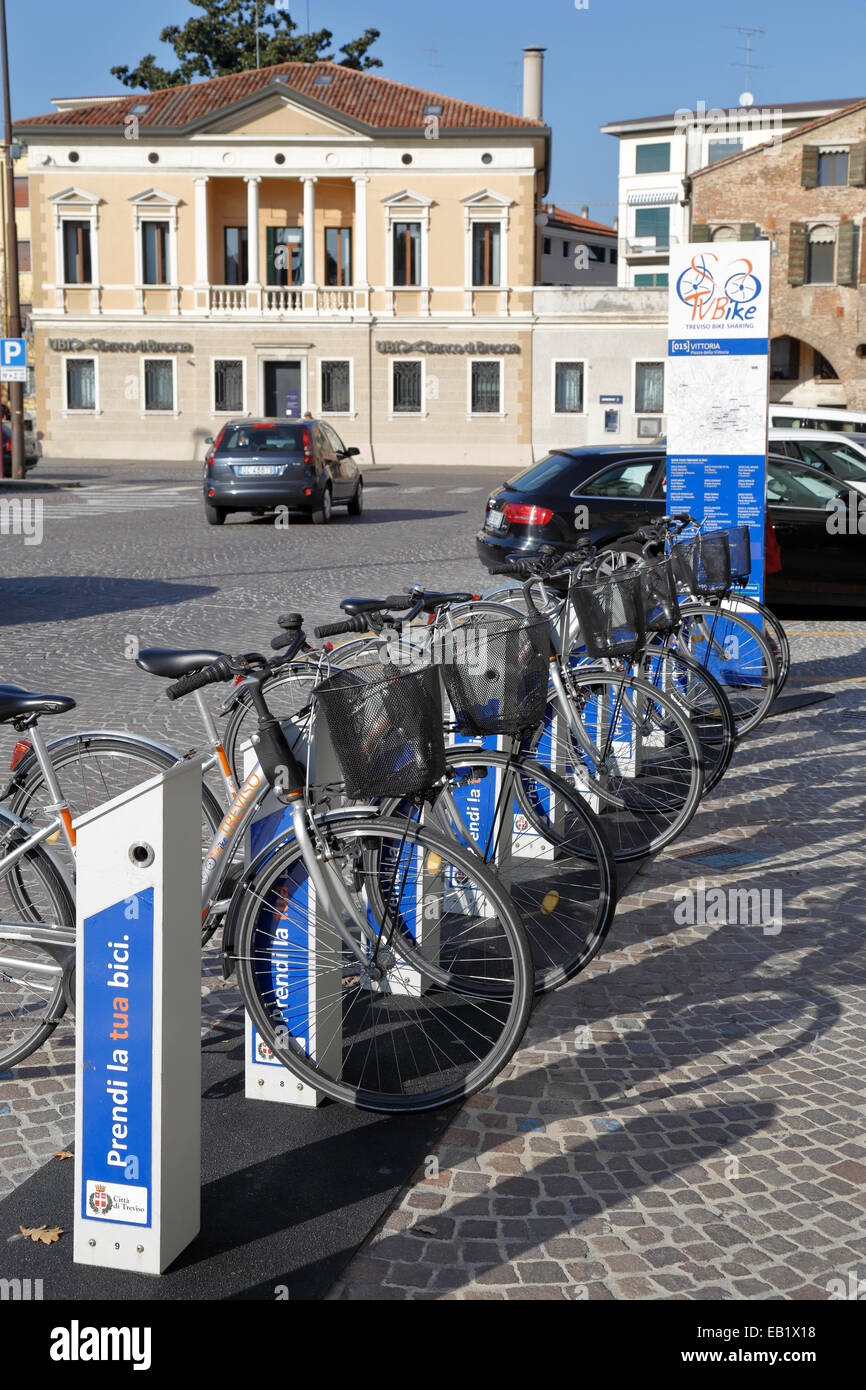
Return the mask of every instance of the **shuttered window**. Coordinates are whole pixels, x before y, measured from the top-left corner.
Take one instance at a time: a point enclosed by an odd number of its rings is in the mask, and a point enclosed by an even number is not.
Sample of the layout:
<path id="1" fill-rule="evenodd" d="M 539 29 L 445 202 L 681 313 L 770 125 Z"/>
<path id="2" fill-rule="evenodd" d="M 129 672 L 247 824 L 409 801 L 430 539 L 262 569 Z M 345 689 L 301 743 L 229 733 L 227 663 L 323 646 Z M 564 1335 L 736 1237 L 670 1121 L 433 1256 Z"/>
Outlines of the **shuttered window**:
<path id="1" fill-rule="evenodd" d="M 838 284 L 846 286 L 855 286 L 858 280 L 857 267 L 859 244 L 858 228 L 852 221 L 847 220 L 840 223 L 837 234 L 836 280 Z"/>
<path id="2" fill-rule="evenodd" d="M 819 150 L 817 146 L 805 145 L 802 152 L 802 161 L 801 178 L 802 186 L 806 188 L 815 188 L 818 183 L 818 168 Z"/>
<path id="3" fill-rule="evenodd" d="M 706 242 L 710 240 L 710 233 L 708 224 L 704 223 L 696 223 L 692 225 L 691 238 L 692 242 Z"/>
<path id="4" fill-rule="evenodd" d="M 807 228 L 806 223 L 791 223 L 789 233 L 788 278 L 791 285 L 804 285 L 806 276 Z"/>
<path id="5" fill-rule="evenodd" d="M 851 148 L 849 152 L 848 175 L 848 186 L 862 187 L 866 186 L 866 144 L 859 144 Z"/>

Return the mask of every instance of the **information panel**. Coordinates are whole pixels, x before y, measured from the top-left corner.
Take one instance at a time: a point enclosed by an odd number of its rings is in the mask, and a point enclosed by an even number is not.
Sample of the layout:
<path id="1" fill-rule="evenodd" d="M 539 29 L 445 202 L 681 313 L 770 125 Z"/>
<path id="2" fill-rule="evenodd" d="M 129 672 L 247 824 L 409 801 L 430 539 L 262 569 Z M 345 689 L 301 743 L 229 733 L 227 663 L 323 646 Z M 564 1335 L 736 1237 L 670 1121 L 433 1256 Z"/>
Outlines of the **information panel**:
<path id="1" fill-rule="evenodd" d="M 740 525 L 749 526 L 752 567 L 747 593 L 763 599 L 768 381 L 770 247 L 769 241 L 674 245 L 670 249 L 670 287 L 667 377 L 667 513 L 687 512 L 704 523 L 704 532 Z"/>

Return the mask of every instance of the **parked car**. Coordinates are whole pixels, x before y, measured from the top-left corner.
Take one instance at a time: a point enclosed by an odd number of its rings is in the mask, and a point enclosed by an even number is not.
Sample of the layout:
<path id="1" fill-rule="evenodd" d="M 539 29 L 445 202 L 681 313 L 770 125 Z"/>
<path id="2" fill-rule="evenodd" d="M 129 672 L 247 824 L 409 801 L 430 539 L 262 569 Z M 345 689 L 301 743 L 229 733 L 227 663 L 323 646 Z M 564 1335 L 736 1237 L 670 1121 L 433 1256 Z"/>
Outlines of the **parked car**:
<path id="1" fill-rule="evenodd" d="M 817 468 L 838 478 L 854 489 L 866 494 L 866 436 L 817 430 L 795 430 L 769 429 L 770 452 L 776 455 L 789 457 Z"/>
<path id="2" fill-rule="evenodd" d="M 2 421 L 2 478 L 12 478 L 12 452 L 11 425 L 6 421 Z M 24 443 L 25 455 L 25 473 L 35 467 L 39 459 L 32 426 L 28 427 L 28 423 L 25 419 Z"/>
<path id="3" fill-rule="evenodd" d="M 768 418 L 770 428 L 799 429 L 862 434 L 866 432 L 866 413 L 850 411 L 839 407 L 806 407 L 784 403 L 773 403 L 769 405 Z"/>
<path id="4" fill-rule="evenodd" d="M 229 421 L 214 440 L 209 440 L 204 471 L 204 500 L 206 519 L 212 525 L 222 525 L 230 512 L 245 511 L 262 515 L 280 506 L 309 514 L 317 525 L 330 522 L 333 506 L 346 506 L 350 516 L 361 516 L 363 509 L 363 477 L 355 460 L 361 451 L 355 447 L 346 447 L 331 425 L 323 420 L 243 419 Z"/>
<path id="5" fill-rule="evenodd" d="M 485 566 L 504 564 L 509 556 L 532 551 L 547 543 L 565 551 L 587 535 L 597 543 L 615 544 L 618 538 L 665 513 L 665 455 L 656 448 L 642 449 L 638 446 L 630 449 L 579 449 L 556 452 L 497 489 L 488 500 L 484 526 L 475 539 L 478 554 Z M 866 604 L 866 537 L 850 524 L 861 495 L 827 473 L 783 456 L 769 455 L 767 504 L 781 550 L 782 570 L 766 577 L 767 602 Z M 575 508 L 585 508 L 575 525 Z M 831 512 L 837 515 L 836 529 L 830 524 Z"/>

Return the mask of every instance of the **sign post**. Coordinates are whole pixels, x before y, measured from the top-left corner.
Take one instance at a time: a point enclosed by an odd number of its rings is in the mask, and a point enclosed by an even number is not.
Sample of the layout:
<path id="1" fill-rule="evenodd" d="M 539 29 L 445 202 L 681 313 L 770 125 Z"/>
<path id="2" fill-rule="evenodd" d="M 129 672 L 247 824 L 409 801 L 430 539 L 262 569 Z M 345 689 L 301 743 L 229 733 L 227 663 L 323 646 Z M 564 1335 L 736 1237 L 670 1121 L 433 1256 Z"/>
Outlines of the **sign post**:
<path id="1" fill-rule="evenodd" d="M 758 241 L 741 243 L 687 244 L 671 247 L 667 384 L 667 514 L 686 512 L 705 523 L 704 530 L 710 532 L 732 526 L 749 526 L 752 568 L 746 592 L 761 601 L 763 597 L 768 390 L 770 243 Z"/>
<path id="2" fill-rule="evenodd" d="M 74 1262 L 159 1275 L 197 1235 L 200 1223 L 201 1040 L 201 898 L 200 877 L 201 761 L 190 759 L 77 819 L 76 1084 Z"/>

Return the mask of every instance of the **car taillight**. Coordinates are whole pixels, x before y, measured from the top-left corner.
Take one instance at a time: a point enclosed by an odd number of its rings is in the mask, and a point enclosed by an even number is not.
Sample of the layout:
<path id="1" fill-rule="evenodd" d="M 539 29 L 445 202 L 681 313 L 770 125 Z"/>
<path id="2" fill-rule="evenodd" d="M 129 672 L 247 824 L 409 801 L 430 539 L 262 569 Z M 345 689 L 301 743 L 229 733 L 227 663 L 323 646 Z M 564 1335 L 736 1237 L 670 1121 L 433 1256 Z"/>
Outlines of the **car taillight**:
<path id="1" fill-rule="evenodd" d="M 505 517 L 510 522 L 522 524 L 543 526 L 548 524 L 554 515 L 552 510 L 532 505 L 507 503 L 504 508 Z"/>
<path id="2" fill-rule="evenodd" d="M 15 743 L 9 767 L 9 771 L 14 771 L 23 758 L 31 752 L 32 746 L 28 740 L 20 740 Z"/>
<path id="3" fill-rule="evenodd" d="M 311 464 L 314 460 L 314 456 L 311 435 L 309 428 L 304 428 L 302 432 L 302 441 L 304 460 L 305 464 Z"/>

